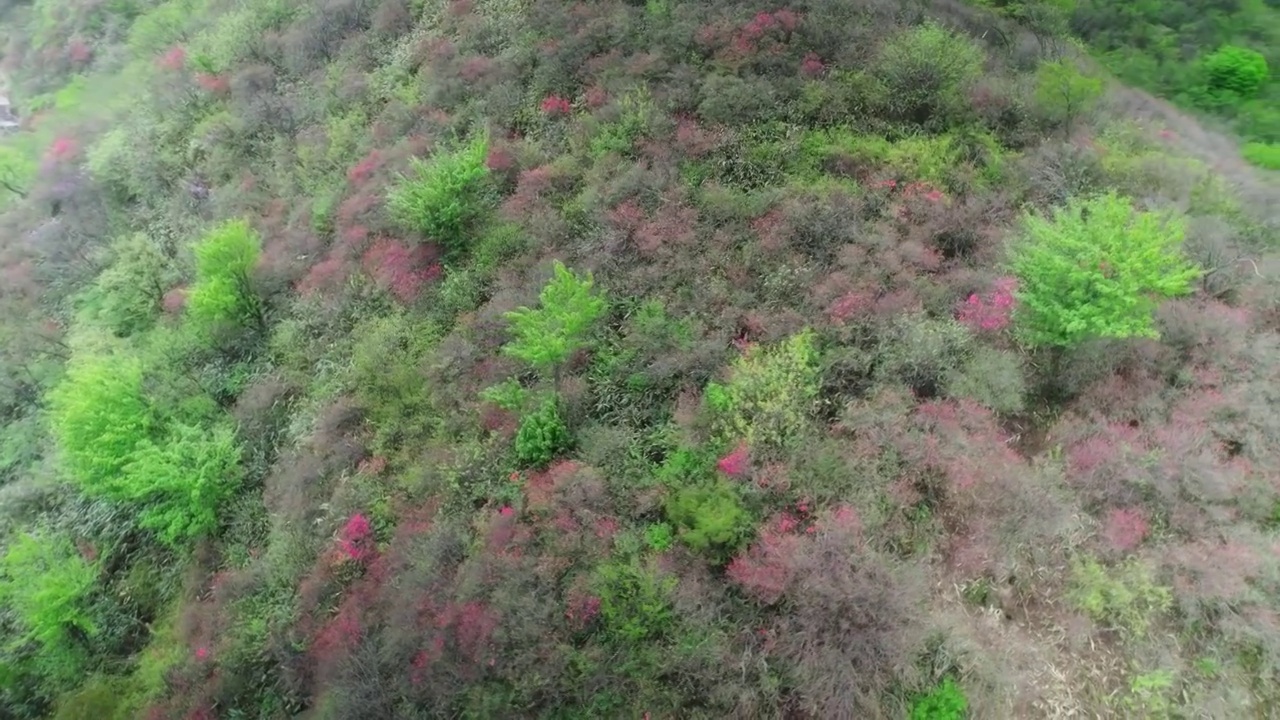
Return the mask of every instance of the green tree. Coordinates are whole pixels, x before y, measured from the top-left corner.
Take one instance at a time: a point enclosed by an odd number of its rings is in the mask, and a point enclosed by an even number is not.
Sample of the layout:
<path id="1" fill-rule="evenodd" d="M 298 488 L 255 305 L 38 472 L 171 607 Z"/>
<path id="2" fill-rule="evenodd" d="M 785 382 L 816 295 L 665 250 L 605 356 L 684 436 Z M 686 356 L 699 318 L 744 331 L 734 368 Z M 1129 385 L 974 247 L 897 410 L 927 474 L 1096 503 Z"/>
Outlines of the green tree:
<path id="1" fill-rule="evenodd" d="M 227 221 L 208 232 L 195 246 L 196 266 L 196 278 L 188 297 L 188 308 L 193 318 L 210 325 L 227 323 L 262 328 L 265 324 L 261 300 L 253 288 L 251 274 L 261 255 L 261 239 L 245 219 Z"/>
<path id="2" fill-rule="evenodd" d="M 544 467 L 560 453 L 569 448 L 571 439 L 567 428 L 560 415 L 555 396 L 545 399 L 538 408 L 524 417 L 521 422 L 515 440 L 517 460 L 523 465 L 533 467 Z"/>
<path id="3" fill-rule="evenodd" d="M 751 534 L 755 520 L 743 505 L 735 487 L 721 479 L 681 488 L 671 495 L 667 503 L 666 512 L 673 525 L 677 528 L 679 538 L 694 550 L 711 551 L 716 557 L 723 559 L 731 555 Z"/>
<path id="4" fill-rule="evenodd" d="M 428 160 L 413 159 L 411 170 L 391 191 L 387 199 L 387 205 L 394 219 L 407 229 L 439 243 L 453 253 L 463 250 L 467 232 L 489 207 L 487 158 L 488 138 L 481 134 L 468 144 L 451 151 L 441 151 Z"/>
<path id="5" fill-rule="evenodd" d="M 145 442 L 132 456 L 125 470 L 123 481 L 124 498 L 143 506 L 139 514 L 139 525 L 156 533 L 160 540 L 171 545 L 178 545 L 212 532 L 217 527 L 217 509 L 232 495 L 239 484 L 240 451 L 232 428 L 224 423 L 210 430 L 185 424 L 175 424 L 169 428 L 162 441 L 157 443 Z"/>
<path id="6" fill-rule="evenodd" d="M 23 534 L 13 539 L 0 562 L 0 602 L 13 610 L 24 634 L 12 639 L 13 646 L 35 641 L 41 649 L 41 662 L 47 674 L 64 679 L 73 678 L 80 668 L 84 658 L 83 648 L 76 641 L 77 635 L 94 635 L 99 630 L 87 611 L 87 598 L 96 580 L 97 570 L 79 555 L 67 537 L 46 532 Z"/>
<path id="7" fill-rule="evenodd" d="M 154 531 L 161 540 L 173 546 L 202 535 L 215 528 L 217 508 L 234 490 L 239 480 L 239 449 L 230 426 L 218 425 L 213 430 L 164 417 L 143 392 L 144 366 L 138 358 L 120 354 L 104 354 L 73 360 L 63 381 L 49 394 L 50 425 L 72 477 L 86 493 L 137 506 L 139 526 Z"/>
<path id="8" fill-rule="evenodd" d="M 557 261 L 554 267 L 554 276 L 541 291 L 539 308 L 522 307 L 504 314 L 510 323 L 513 339 L 502 348 L 505 353 L 528 363 L 540 371 L 552 371 L 557 387 L 564 362 L 576 351 L 588 345 L 590 328 L 607 309 L 607 301 L 593 289 L 594 282 L 591 273 L 582 278 Z"/>
<path id="9" fill-rule="evenodd" d="M 1244 99 L 1254 96 L 1266 82 L 1269 76 L 1268 65 L 1263 55 L 1254 50 L 1232 45 L 1225 45 L 1204 58 L 1202 66 L 1207 76 L 1208 87 L 1212 92 L 1229 93 Z"/>
<path id="10" fill-rule="evenodd" d="M 1083 74 L 1074 62 L 1062 60 L 1042 63 L 1036 74 L 1035 99 L 1037 104 L 1050 120 L 1060 124 L 1069 130 L 1077 120 L 1091 112 L 1096 106 L 1103 93 L 1102 79 Z"/>
<path id="11" fill-rule="evenodd" d="M 1152 314 L 1160 298 L 1186 294 L 1200 273 L 1181 253 L 1185 230 L 1182 219 L 1162 212 L 1136 211 L 1129 200 L 1112 192 L 1092 198 L 1071 200 L 1065 208 L 1056 209 L 1051 217 L 1027 215 L 1023 236 L 1011 249 L 1011 266 L 1019 281 L 1015 321 L 1023 337 L 1033 345 L 1070 346 L 1088 338 L 1156 337 Z"/>
<path id="12" fill-rule="evenodd" d="M 49 393 L 50 428 L 62 452 L 64 465 L 87 491 L 117 497 L 125 493 L 121 487 L 125 469 L 140 446 L 158 436 L 160 421 L 143 393 L 143 365 L 137 357 L 121 354 L 103 354 L 71 360 L 65 378 Z"/>
<path id="13" fill-rule="evenodd" d="M 125 337 L 149 328 L 160 311 L 165 292 L 176 279 L 171 261 L 146 234 L 138 233 L 116 242 L 114 261 L 98 276 L 94 296 L 98 316 L 118 336 Z"/>

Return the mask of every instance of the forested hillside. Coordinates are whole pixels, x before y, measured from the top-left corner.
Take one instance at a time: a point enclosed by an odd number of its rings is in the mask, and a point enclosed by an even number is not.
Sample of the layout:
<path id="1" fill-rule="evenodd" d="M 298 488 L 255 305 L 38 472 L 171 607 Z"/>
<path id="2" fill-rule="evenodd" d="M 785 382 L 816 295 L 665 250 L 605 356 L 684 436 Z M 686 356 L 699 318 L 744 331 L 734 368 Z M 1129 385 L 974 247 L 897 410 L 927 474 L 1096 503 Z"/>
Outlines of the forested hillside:
<path id="1" fill-rule="evenodd" d="M 1280 4 L 1272 0 L 1227 0 L 1223 2 L 1195 2 L 1187 0 L 1151 0 L 1123 4 L 1106 0 L 1061 0 L 1055 19 L 1070 11 L 1069 28 L 1094 46 L 1105 64 L 1123 80 L 1177 100 L 1184 107 L 1206 112 L 1227 120 L 1230 127 L 1246 139 L 1245 157 L 1262 167 L 1280 171 L 1280 76 L 1270 69 L 1280 67 Z"/>
<path id="2" fill-rule="evenodd" d="M 0 720 L 508 718 L 1271 718 L 1280 704 L 1280 189 L 1227 139 L 1121 80 L 1228 118 L 1251 141 L 1276 143 L 1276 8 L 1250 1 L 1211 12 L 1174 3 L 639 0 L 11 0 L 0 7 L 4 82 L 15 123 L 0 144 Z"/>

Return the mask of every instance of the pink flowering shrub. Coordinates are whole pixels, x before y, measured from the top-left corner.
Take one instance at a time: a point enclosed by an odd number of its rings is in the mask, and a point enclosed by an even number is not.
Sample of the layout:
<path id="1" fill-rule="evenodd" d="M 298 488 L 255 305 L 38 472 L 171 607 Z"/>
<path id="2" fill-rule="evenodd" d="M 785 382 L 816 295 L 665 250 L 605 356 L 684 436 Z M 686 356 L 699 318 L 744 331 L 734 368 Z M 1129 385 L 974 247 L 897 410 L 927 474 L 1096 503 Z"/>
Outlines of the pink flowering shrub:
<path id="1" fill-rule="evenodd" d="M 403 304 L 412 303 L 420 294 L 424 286 L 441 275 L 442 267 L 435 260 L 435 251 L 432 245 L 416 244 L 412 247 L 393 240 L 385 238 L 374 243 L 364 255 L 362 260 L 365 271 L 382 287 Z"/>
<path id="2" fill-rule="evenodd" d="M 371 558 L 376 552 L 375 543 L 371 524 L 367 517 L 359 512 L 350 517 L 340 532 L 339 539 L 339 546 L 345 558 L 358 562 L 363 562 Z"/>
<path id="3" fill-rule="evenodd" d="M 1119 508 L 1112 510 L 1108 513 L 1104 527 L 1104 536 L 1111 548 L 1120 551 L 1127 551 L 1135 549 L 1148 536 L 1150 529 L 1145 513 L 1141 509 L 1135 508 Z"/>
<path id="4" fill-rule="evenodd" d="M 546 115 L 554 117 L 567 115 L 571 113 L 572 107 L 568 99 L 555 95 L 550 95 L 543 100 L 540 105 L 541 111 Z"/>
<path id="5" fill-rule="evenodd" d="M 736 479 L 743 479 L 750 472 L 750 456 L 747 444 L 743 443 L 717 461 L 717 470 L 726 476 Z"/>
<path id="6" fill-rule="evenodd" d="M 176 72 L 183 69 L 186 63 L 186 54 L 185 49 L 180 46 L 173 46 L 156 60 L 157 65 L 165 70 Z"/>
<path id="7" fill-rule="evenodd" d="M 956 314 L 957 320 L 976 332 L 985 333 L 992 333 L 1004 330 L 1011 324 L 1015 301 L 1016 279 L 1011 277 L 997 279 L 992 290 L 984 294 L 972 293 L 959 307 Z"/>
<path id="8" fill-rule="evenodd" d="M 816 53 L 809 52 L 803 59 L 800 66 L 800 74 L 805 77 L 811 79 L 819 78 L 825 74 L 826 70 L 826 65 Z"/>

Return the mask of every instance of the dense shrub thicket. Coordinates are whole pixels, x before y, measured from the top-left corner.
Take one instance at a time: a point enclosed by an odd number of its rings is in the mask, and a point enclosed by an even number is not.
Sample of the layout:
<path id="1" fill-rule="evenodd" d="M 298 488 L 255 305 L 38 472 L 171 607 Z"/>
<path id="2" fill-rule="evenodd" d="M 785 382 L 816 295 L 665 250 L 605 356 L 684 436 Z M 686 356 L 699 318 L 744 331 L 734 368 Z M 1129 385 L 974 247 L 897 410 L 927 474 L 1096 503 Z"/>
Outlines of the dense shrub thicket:
<path id="1" fill-rule="evenodd" d="M 1094 45 L 1114 76 L 1232 119 L 1254 164 L 1274 166 L 1275 10 L 1259 2 L 1203 9 L 1183 3 L 1036 2 L 397 0 L 93 3 L 43 1 L 0 7 L 4 72 L 20 123 L 0 148 L 0 719 L 672 718 L 1263 717 L 1280 704 L 1276 531 L 1280 524 L 1280 425 L 1275 420 L 1280 323 L 1274 187 L 1250 168 L 1196 161 L 1181 117 L 1178 130 L 1119 114 L 1130 92 L 1078 50 L 1072 31 Z"/>

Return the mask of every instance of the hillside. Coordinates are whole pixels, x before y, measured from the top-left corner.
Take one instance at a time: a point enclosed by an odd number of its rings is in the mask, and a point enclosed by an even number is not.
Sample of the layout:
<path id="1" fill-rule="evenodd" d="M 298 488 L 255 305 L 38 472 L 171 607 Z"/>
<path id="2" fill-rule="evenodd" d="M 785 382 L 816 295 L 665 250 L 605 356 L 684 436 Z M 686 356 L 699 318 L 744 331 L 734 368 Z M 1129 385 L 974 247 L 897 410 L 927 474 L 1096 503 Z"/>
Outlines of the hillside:
<path id="1" fill-rule="evenodd" d="M 1231 44 L 1269 49 L 1274 32 L 1250 26 L 1276 8 L 1244 2 L 1210 30 L 1143 3 L 1113 18 L 1109 3 L 673 0 L 107 0 L 37 0 L 0 6 L 3 85 L 15 121 L 0 144 L 0 720 L 488 718 L 1275 718 L 1280 700 L 1280 184 L 1257 161 L 1277 83 L 1268 76 L 1232 101 L 1205 106 L 1206 57 Z M 1152 26 L 1177 29 L 1181 53 L 1145 51 Z"/>

